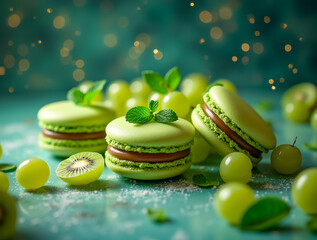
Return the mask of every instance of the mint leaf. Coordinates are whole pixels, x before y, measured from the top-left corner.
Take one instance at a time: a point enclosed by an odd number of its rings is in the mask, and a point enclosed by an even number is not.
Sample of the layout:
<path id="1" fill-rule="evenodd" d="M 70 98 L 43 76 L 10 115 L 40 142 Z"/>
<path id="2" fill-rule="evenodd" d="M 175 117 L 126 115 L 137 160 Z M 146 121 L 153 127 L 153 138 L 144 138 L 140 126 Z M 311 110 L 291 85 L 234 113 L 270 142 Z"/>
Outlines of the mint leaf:
<path id="1" fill-rule="evenodd" d="M 153 115 L 150 110 L 149 108 L 142 106 L 138 106 L 133 108 L 132 108 L 126 113 L 125 117 L 127 122 L 133 123 L 136 124 L 143 124 L 148 122 L 152 120 L 153 119 Z"/>
<path id="2" fill-rule="evenodd" d="M 256 202 L 247 209 L 243 216 L 241 221 L 240 228 L 244 230 L 261 231 L 266 230 L 275 226 L 288 215 L 291 209 L 289 205 L 285 202 L 275 197 L 264 197 Z"/>
<path id="3" fill-rule="evenodd" d="M 178 86 L 181 80 L 181 75 L 178 67 L 174 67 L 167 72 L 165 76 L 165 82 L 168 86 L 171 91 L 175 91 Z"/>
<path id="4" fill-rule="evenodd" d="M 160 111 L 156 114 L 155 115 L 155 121 L 163 123 L 173 122 L 177 120 L 178 120 L 178 116 L 177 115 L 173 110 L 169 109 L 165 109 Z"/>
<path id="5" fill-rule="evenodd" d="M 0 171 L 4 172 L 8 172 L 12 171 L 16 169 L 16 166 L 12 164 L 0 164 Z"/>
<path id="6" fill-rule="evenodd" d="M 165 85 L 165 79 L 159 74 L 153 71 L 144 71 L 143 74 L 143 76 L 145 80 L 152 90 L 161 94 L 167 94 L 168 92 L 168 90 L 166 86 Z"/>
<path id="7" fill-rule="evenodd" d="M 305 143 L 304 142 L 304 147 L 305 147 L 310 150 L 317 151 L 317 141 L 313 141 L 315 142 Z"/>
<path id="8" fill-rule="evenodd" d="M 313 217 L 313 218 L 308 221 L 307 221 L 306 225 L 309 230 L 314 233 L 317 233 L 317 217 Z"/>
<path id="9" fill-rule="evenodd" d="M 223 84 L 219 83 L 213 83 L 209 85 L 206 90 L 205 93 L 209 92 L 209 91 L 212 87 L 219 86 L 223 86 Z"/>
<path id="10" fill-rule="evenodd" d="M 85 97 L 84 93 L 83 93 L 77 88 L 72 88 L 72 89 L 68 91 L 67 95 L 67 99 L 74 102 L 77 105 L 82 105 L 84 101 L 84 95 Z"/>
<path id="11" fill-rule="evenodd" d="M 147 208 L 147 215 L 150 220 L 154 222 L 161 223 L 168 222 L 168 221 L 165 210 L 160 208 L 156 209 L 153 209 Z"/>
<path id="12" fill-rule="evenodd" d="M 106 83 L 106 80 L 100 80 L 102 81 L 98 81 L 94 82 L 85 94 L 84 97 L 84 102 L 88 104 L 89 105 L 92 99 L 101 92 L 104 87 Z"/>
<path id="13" fill-rule="evenodd" d="M 192 179 L 194 184 L 201 187 L 206 187 L 219 186 L 220 184 L 220 182 L 216 180 L 213 180 L 207 179 L 205 175 L 203 174 L 195 174 Z"/>
<path id="14" fill-rule="evenodd" d="M 157 101 L 151 100 L 149 106 L 150 110 L 153 112 L 155 112 L 157 109 L 159 105 L 159 102 Z"/>

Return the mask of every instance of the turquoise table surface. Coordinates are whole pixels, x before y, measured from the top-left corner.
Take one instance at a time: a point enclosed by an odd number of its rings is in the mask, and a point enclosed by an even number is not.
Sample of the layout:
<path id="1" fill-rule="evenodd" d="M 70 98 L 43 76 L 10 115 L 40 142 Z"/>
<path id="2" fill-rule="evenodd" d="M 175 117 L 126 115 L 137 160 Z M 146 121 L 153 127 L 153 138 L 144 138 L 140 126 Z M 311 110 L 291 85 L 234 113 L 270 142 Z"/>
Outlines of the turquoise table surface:
<path id="1" fill-rule="evenodd" d="M 176 240 L 187 239 L 266 239 L 317 239 L 317 235 L 310 233 L 306 227 L 306 223 L 310 218 L 293 204 L 291 197 L 291 188 L 295 175 L 284 177 L 274 173 L 269 163 L 270 154 L 265 154 L 263 159 L 254 171 L 251 185 L 257 198 L 265 196 L 277 196 L 288 202 L 293 207 L 289 216 L 275 229 L 265 232 L 250 232 L 242 231 L 230 225 L 223 219 L 217 215 L 213 206 L 213 199 L 217 188 L 199 188 L 186 178 L 194 169 L 210 172 L 220 179 L 218 171 L 218 165 L 221 159 L 212 153 L 204 163 L 194 166 L 184 175 L 173 179 L 151 182 L 137 181 L 124 178 L 117 175 L 106 168 L 98 181 L 86 186 L 75 187 L 66 184 L 55 175 L 56 168 L 61 159 L 54 157 L 37 146 L 37 139 L 40 129 L 37 124 L 37 111 L 44 105 L 50 102 L 64 99 L 65 94 L 47 93 L 43 94 L 22 95 L 14 94 L 0 96 L 0 140 L 4 153 L 1 159 L 0 163 L 12 163 L 17 165 L 29 157 L 37 157 L 46 161 L 50 167 L 51 175 L 46 185 L 40 189 L 32 192 L 25 191 L 16 181 L 14 172 L 7 173 L 10 180 L 9 193 L 17 198 L 18 214 L 16 239 L 61 239 L 65 240 L 78 239 L 139 239 L 143 240 L 166 239 Z M 263 100 L 269 100 L 274 105 L 271 110 L 260 112 L 264 119 L 271 122 L 273 129 L 276 134 L 278 144 L 293 143 L 295 136 L 299 137 L 295 145 L 302 151 L 303 159 L 302 169 L 309 167 L 317 166 L 317 153 L 303 147 L 303 143 L 317 140 L 317 135 L 308 124 L 299 125 L 285 121 L 281 114 L 280 101 L 280 93 L 272 91 L 239 90 L 240 95 L 254 107 Z M 164 208 L 170 221 L 162 224 L 153 223 L 147 218 L 146 210 L 148 208 Z"/>

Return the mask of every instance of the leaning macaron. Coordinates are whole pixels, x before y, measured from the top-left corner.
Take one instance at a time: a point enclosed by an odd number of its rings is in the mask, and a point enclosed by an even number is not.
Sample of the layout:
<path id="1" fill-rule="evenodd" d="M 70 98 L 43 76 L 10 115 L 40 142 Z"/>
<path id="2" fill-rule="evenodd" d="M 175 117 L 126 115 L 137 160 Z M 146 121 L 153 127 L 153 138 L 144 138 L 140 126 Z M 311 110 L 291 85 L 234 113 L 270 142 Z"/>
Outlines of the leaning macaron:
<path id="1" fill-rule="evenodd" d="M 115 118 L 115 113 L 101 104 L 103 103 L 95 103 L 94 105 L 84 106 L 77 105 L 70 101 L 61 101 L 59 102 L 51 103 L 41 108 L 38 113 L 39 125 L 42 129 L 42 131 L 39 136 L 39 143 L 40 147 L 58 156 L 67 157 L 79 152 L 89 151 L 102 153 L 106 150 L 107 146 L 105 139 L 105 129 L 108 123 Z"/>
<path id="2" fill-rule="evenodd" d="M 108 145 L 105 162 L 108 168 L 118 174 L 129 178 L 141 180 L 154 180 L 170 178 L 181 174 L 191 166 L 191 158 L 190 149 L 193 144 L 193 140 L 195 135 L 195 129 L 191 123 L 183 119 L 178 119 L 177 121 L 169 123 L 161 123 L 153 121 L 140 125 L 127 122 L 125 118 L 121 117 L 116 119 L 109 123 L 106 129 L 106 138 Z"/>
<path id="3" fill-rule="evenodd" d="M 254 166 L 261 160 L 263 152 L 267 152 L 276 146 L 276 138 L 271 128 L 251 106 L 235 93 L 232 92 L 221 86 L 213 86 L 204 96 L 204 104 L 202 105 L 198 104 L 192 113 L 192 121 L 196 129 L 222 157 L 232 152 L 236 151 L 244 153 L 250 158 Z"/>

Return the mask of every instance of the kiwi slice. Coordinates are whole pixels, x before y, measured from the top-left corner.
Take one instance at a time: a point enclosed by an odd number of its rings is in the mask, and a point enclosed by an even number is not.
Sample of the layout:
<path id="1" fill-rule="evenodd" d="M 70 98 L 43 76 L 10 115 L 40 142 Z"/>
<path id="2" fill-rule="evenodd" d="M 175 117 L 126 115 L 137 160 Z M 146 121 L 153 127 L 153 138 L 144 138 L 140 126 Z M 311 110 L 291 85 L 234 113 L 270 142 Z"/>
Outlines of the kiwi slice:
<path id="1" fill-rule="evenodd" d="M 73 155 L 59 164 L 56 170 L 56 173 L 59 178 L 69 184 L 74 185 L 85 185 L 95 181 L 100 177 L 103 171 L 104 167 L 104 159 L 102 155 L 98 153 L 92 152 L 82 152 Z"/>
<path id="2" fill-rule="evenodd" d="M 17 212 L 16 203 L 14 198 L 8 194 L 2 191 L 0 191 L 0 239 L 9 239 L 13 237 L 15 233 L 16 226 Z"/>
<path id="3" fill-rule="evenodd" d="M 284 106 L 289 103 L 292 102 L 305 102 L 305 103 L 309 108 L 313 108 L 316 105 L 317 101 L 317 89 L 315 85 L 311 83 L 305 82 L 306 83 L 302 83 L 295 85 L 287 90 L 284 94 L 282 98 L 282 106 Z"/>

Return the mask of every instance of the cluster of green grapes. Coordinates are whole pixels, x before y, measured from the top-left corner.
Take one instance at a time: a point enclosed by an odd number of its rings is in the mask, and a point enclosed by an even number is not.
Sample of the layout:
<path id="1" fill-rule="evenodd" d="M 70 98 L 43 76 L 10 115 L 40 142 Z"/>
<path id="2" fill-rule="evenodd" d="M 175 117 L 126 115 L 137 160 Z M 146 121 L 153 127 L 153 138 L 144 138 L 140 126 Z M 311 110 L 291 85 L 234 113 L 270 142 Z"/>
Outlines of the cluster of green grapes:
<path id="1" fill-rule="evenodd" d="M 285 92 L 282 98 L 282 103 L 283 113 L 286 118 L 293 122 L 298 123 L 306 123 L 310 121 L 312 128 L 317 131 L 317 88 L 314 84 L 310 83 L 301 83 L 292 87 Z"/>

